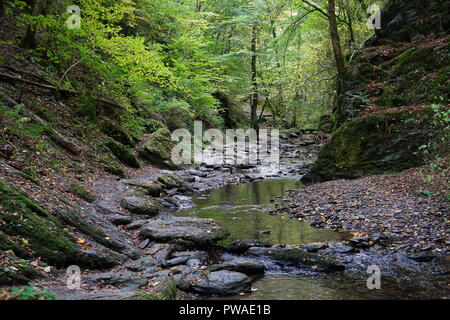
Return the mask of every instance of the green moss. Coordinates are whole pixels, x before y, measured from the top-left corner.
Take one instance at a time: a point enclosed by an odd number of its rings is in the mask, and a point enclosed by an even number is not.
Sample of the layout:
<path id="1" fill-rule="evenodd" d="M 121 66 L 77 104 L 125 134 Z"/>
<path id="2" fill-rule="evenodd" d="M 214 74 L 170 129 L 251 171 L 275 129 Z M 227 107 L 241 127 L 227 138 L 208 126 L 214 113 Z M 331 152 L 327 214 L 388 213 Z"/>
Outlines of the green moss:
<path id="1" fill-rule="evenodd" d="M 148 140 L 145 144 L 143 149 L 140 152 L 143 157 L 148 160 L 153 164 L 161 168 L 177 169 L 171 160 L 171 155 L 172 149 L 175 145 L 171 138 L 171 134 L 167 128 L 162 128 L 155 132 Z"/>
<path id="2" fill-rule="evenodd" d="M 106 141 L 106 145 L 111 151 L 117 159 L 126 165 L 133 168 L 139 168 L 141 167 L 139 162 L 135 155 L 133 154 L 132 150 L 128 148 L 119 142 L 112 140 Z"/>
<path id="3" fill-rule="evenodd" d="M 9 249 L 13 250 L 18 256 L 23 256 L 25 251 L 30 251 L 32 255 L 41 257 L 45 261 L 57 265 L 65 265 L 74 261 L 74 257 L 77 255 L 78 251 L 74 246 L 72 240 L 64 230 L 60 222 L 47 211 L 41 207 L 32 199 L 10 187 L 4 182 L 0 180 L 0 201 L 2 209 L 0 213 L 0 220 L 5 222 L 0 224 L 0 231 L 7 235 L 19 237 L 22 242 L 20 249 L 10 243 L 11 247 Z M 7 243 L 5 247 L 9 247 Z"/>
<path id="4" fill-rule="evenodd" d="M 71 184 L 68 191 L 73 194 L 86 201 L 90 203 L 93 203 L 96 199 L 96 197 L 94 195 L 87 191 L 82 187 L 76 184 Z"/>
<path id="5" fill-rule="evenodd" d="M 116 167 L 110 166 L 105 166 L 104 169 L 107 172 L 116 176 L 120 178 L 124 178 L 125 176 L 125 172 L 121 169 Z"/>
<path id="6" fill-rule="evenodd" d="M 417 154 L 419 147 L 428 141 L 431 130 L 429 126 L 432 113 L 430 108 L 420 111 L 406 111 L 394 114 L 387 112 L 371 115 L 359 120 L 355 120 L 348 123 L 335 132 L 330 143 L 321 150 L 318 159 L 306 180 L 327 180 L 337 178 L 353 178 L 369 174 L 376 174 L 397 171 L 413 167 L 423 163 L 422 157 Z"/>
<path id="7" fill-rule="evenodd" d="M 435 65 L 436 61 L 435 55 L 432 48 L 411 48 L 402 53 L 397 59 L 396 63 L 393 70 L 397 74 L 406 74 L 410 72 L 421 68 L 422 67 L 427 67 L 429 68 Z"/>
<path id="8" fill-rule="evenodd" d="M 106 134 L 106 135 L 128 147 L 133 147 L 135 144 L 132 138 L 118 125 L 112 121 L 108 119 L 104 119 L 101 126 L 101 131 Z"/>

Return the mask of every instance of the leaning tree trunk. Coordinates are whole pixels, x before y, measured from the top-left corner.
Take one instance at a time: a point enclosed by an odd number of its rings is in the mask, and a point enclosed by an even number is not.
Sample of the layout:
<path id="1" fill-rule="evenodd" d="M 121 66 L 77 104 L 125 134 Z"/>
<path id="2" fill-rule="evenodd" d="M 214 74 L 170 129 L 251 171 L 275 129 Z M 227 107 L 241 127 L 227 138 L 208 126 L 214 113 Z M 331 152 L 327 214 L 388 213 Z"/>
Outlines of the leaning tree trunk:
<path id="1" fill-rule="evenodd" d="M 251 52 L 252 52 L 251 65 L 252 86 L 251 103 L 251 120 L 252 128 L 258 130 L 258 123 L 257 110 L 259 102 L 258 82 L 257 79 L 257 46 L 258 28 L 256 22 L 253 26 Z"/>

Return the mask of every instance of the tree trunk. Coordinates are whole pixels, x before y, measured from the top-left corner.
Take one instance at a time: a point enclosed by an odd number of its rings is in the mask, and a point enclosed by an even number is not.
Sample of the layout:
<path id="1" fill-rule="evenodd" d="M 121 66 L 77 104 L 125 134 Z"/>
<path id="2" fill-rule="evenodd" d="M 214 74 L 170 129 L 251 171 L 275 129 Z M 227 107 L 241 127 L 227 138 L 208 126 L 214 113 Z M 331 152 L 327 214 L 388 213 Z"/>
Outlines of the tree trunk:
<path id="1" fill-rule="evenodd" d="M 0 17 L 3 17 L 5 14 L 6 8 L 5 4 L 6 0 L 0 0 Z"/>
<path id="2" fill-rule="evenodd" d="M 335 13 L 336 9 L 335 4 L 335 0 L 328 0 L 328 17 L 333 50 L 336 62 L 338 72 L 337 87 L 337 102 L 333 111 L 333 112 L 338 123 L 342 118 L 342 101 L 341 97 L 342 89 L 342 82 L 345 77 L 346 73 L 346 66 L 344 57 L 341 45 L 336 17 Z"/>
<path id="3" fill-rule="evenodd" d="M 35 39 L 36 31 L 36 27 L 33 23 L 29 23 L 27 27 L 25 35 L 22 40 L 21 46 L 26 49 L 34 49 L 36 46 Z M 32 7 L 31 16 L 35 16 L 39 15 L 40 9 L 40 0 L 33 0 L 32 3 Z"/>
<path id="4" fill-rule="evenodd" d="M 339 35 L 337 22 L 335 12 L 335 0 L 328 0 L 328 16 L 332 45 L 340 81 L 344 78 L 346 71 L 345 61 L 342 49 Z"/>
<path id="5" fill-rule="evenodd" d="M 284 96 L 283 85 L 280 81 L 278 88 L 279 102 L 278 100 L 279 106 L 275 109 L 279 109 L 274 116 L 277 117 L 281 116 L 281 114 L 280 110 L 284 109 Z M 275 45 L 275 49 L 277 72 L 279 77 L 282 78 L 282 73 L 281 71 L 282 67 L 279 56 L 279 52 L 276 46 Z M 277 38 L 276 28 L 274 20 L 271 20 L 272 36 L 274 40 Z"/>
<path id="6" fill-rule="evenodd" d="M 258 131 L 258 123 L 257 110 L 259 102 L 258 82 L 257 79 L 257 49 L 258 27 L 256 23 L 254 23 L 252 31 L 252 39 L 251 50 L 252 54 L 251 63 L 252 90 L 251 99 L 251 120 L 252 128 Z"/>

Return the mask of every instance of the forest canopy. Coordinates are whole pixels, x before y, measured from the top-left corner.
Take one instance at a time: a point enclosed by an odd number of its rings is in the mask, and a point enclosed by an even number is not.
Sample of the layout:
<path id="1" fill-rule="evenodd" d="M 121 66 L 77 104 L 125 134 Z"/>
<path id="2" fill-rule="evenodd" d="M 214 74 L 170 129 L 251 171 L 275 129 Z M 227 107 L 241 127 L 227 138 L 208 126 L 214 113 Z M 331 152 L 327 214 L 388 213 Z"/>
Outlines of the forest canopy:
<path id="1" fill-rule="evenodd" d="M 286 127 L 316 126 L 322 116 L 330 114 L 336 105 L 342 66 L 373 32 L 367 25 L 368 4 L 362 0 L 314 1 L 288 0 L 189 0 L 185 1 L 167 0 L 85 0 L 73 1 L 32 0 L 26 1 L 2 1 L 2 12 L 20 14 L 19 22 L 26 30 L 21 45 L 32 50 L 33 60 L 37 63 L 43 59 L 51 62 L 47 70 L 58 75 L 60 86 L 110 98 L 125 107 L 121 117 L 122 124 L 137 136 L 156 123 L 153 119 L 149 120 L 148 113 L 167 115 L 176 126 L 189 126 L 195 118 L 202 120 L 211 126 L 258 126 L 260 122 L 267 120 Z M 86 115 L 95 121 L 94 110 Z M 249 113 L 250 119 L 246 121 L 243 112 Z"/>

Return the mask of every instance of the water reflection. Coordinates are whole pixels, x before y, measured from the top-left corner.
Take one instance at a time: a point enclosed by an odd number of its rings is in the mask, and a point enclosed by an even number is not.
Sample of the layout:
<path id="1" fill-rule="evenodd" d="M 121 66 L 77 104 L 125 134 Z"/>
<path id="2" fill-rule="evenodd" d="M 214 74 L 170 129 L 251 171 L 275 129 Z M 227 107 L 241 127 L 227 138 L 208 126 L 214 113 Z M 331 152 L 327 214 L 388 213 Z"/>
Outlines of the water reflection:
<path id="1" fill-rule="evenodd" d="M 220 222 L 227 226 L 232 235 L 224 243 L 240 239 L 258 239 L 270 241 L 274 244 L 298 244 L 328 241 L 337 241 L 350 238 L 350 234 L 331 231 L 314 229 L 310 225 L 291 218 L 289 214 L 270 215 L 277 205 L 281 205 L 281 201 L 270 202 L 277 197 L 285 195 L 286 191 L 302 188 L 301 183 L 296 179 L 269 179 L 256 182 L 238 185 L 230 185 L 199 195 L 193 199 L 197 208 L 179 212 L 178 215 L 189 216 L 195 216 L 203 218 L 210 218 Z"/>

